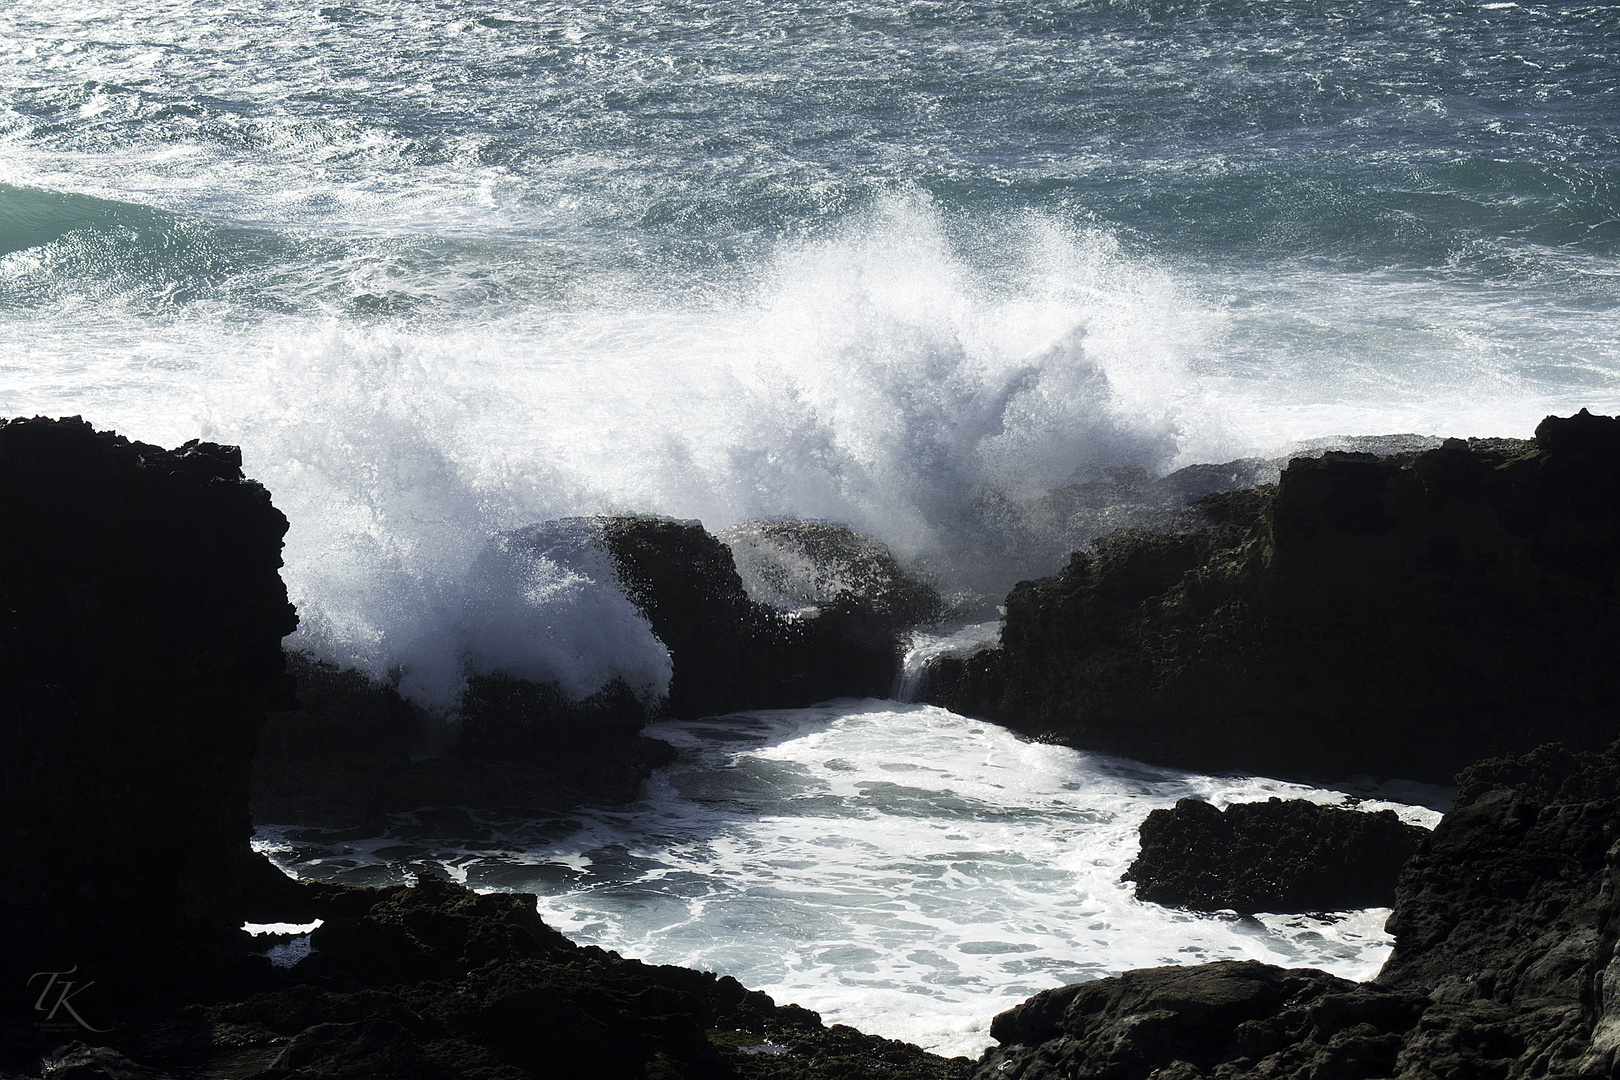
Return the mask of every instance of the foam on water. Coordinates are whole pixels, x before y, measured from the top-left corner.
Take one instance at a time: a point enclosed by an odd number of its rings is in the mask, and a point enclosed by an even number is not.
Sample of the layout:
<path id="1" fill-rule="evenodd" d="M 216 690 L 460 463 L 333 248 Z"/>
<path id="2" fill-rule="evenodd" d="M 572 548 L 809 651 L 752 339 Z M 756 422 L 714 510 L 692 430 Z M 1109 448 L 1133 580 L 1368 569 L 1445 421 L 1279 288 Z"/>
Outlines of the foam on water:
<path id="1" fill-rule="evenodd" d="M 1190 795 L 1219 804 L 1278 796 L 1337 803 L 1343 794 L 1260 778 L 1208 777 L 1018 740 L 1004 730 L 929 706 L 847 701 L 810 709 L 747 713 L 648 729 L 681 749 L 680 761 L 654 775 L 641 802 L 619 809 L 517 819 L 478 811 L 424 811 L 398 819 L 385 838 L 325 846 L 262 828 L 258 845 L 285 867 L 306 875 L 374 884 L 426 872 L 446 874 L 476 888 L 537 891 L 543 916 L 572 938 L 650 961 L 714 970 L 867 1031 L 907 1039 L 946 1054 L 976 1054 L 989 1043 L 989 1018 L 1040 989 L 1138 967 L 1242 957 L 1323 969 L 1358 980 L 1373 976 L 1389 951 L 1382 910 L 1298 916 L 1197 915 L 1138 902 L 1119 878 L 1137 851 L 1137 827 L 1148 812 Z M 1439 814 L 1422 807 L 1370 800 L 1363 806 L 1396 809 L 1404 819 L 1432 827 Z"/>

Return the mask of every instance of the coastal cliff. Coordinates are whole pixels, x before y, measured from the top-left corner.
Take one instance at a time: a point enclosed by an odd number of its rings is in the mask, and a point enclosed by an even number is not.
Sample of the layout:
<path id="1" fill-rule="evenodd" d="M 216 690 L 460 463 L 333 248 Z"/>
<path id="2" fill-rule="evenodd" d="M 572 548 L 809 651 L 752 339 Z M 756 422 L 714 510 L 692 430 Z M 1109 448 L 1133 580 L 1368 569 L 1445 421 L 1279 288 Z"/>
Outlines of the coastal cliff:
<path id="1" fill-rule="evenodd" d="M 1057 578 L 1019 584 L 1008 596 L 1000 646 L 971 656 L 941 658 L 923 676 L 920 699 L 997 722 L 1034 737 L 1174 766 L 1320 778 L 1372 773 L 1444 783 L 1474 760 L 1558 740 L 1577 750 L 1596 751 L 1620 734 L 1620 496 L 1620 421 L 1582 413 L 1543 421 L 1533 442 L 1452 439 L 1433 451 L 1385 456 L 1337 452 L 1291 462 L 1274 488 L 1215 495 L 1200 502 L 1204 527 L 1182 532 L 1124 530 L 1076 554 Z"/>

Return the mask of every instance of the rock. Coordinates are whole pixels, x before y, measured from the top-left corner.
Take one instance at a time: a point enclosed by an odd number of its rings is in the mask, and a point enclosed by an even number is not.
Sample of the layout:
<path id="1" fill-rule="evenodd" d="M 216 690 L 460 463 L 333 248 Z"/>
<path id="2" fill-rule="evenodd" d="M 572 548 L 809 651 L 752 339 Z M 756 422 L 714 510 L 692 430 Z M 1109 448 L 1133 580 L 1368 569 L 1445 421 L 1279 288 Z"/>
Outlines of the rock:
<path id="1" fill-rule="evenodd" d="M 1393 954 L 1373 984 L 1354 984 L 1311 970 L 1286 970 L 1246 961 L 1151 969 L 1045 992 L 995 1019 L 991 1034 L 1000 1042 L 976 1066 L 979 1080 L 1042 1080 L 1079 1075 L 1135 1080 L 1151 1077 L 1388 1077 L 1423 1080 L 1439 1077 L 1566 1078 L 1614 1075 L 1620 1040 L 1619 908 L 1620 806 L 1611 801 L 1546 805 L 1506 788 L 1488 792 L 1445 817 L 1402 871 L 1389 928 L 1396 938 Z"/>
<path id="2" fill-rule="evenodd" d="M 669 684 L 661 700 L 617 678 L 583 698 L 571 697 L 556 683 L 489 666 L 470 675 L 452 738 L 445 722 L 402 698 L 393 688 L 295 654 L 288 659 L 298 682 L 299 710 L 273 714 L 266 723 L 253 782 L 254 813 L 261 822 L 351 830 L 380 828 L 383 815 L 432 804 L 555 807 L 631 802 L 652 770 L 674 758 L 672 747 L 639 734 L 653 717 L 692 718 L 740 709 L 803 706 L 838 696 L 887 696 L 897 680 L 905 630 L 938 610 L 937 594 L 906 576 L 882 546 L 841 527 L 800 523 L 755 523 L 746 530 L 754 569 L 795 552 L 796 566 L 833 591 L 812 607 L 789 612 L 749 598 L 727 546 L 696 523 L 650 517 L 610 517 L 544 523 L 504 534 L 492 542 L 492 559 L 543 558 L 581 567 L 606 588 L 618 588 L 646 619 L 668 656 Z"/>
<path id="3" fill-rule="evenodd" d="M 243 479 L 234 449 L 195 443 L 170 451 L 96 432 L 79 420 L 0 423 L 0 719 L 4 769 L 0 976 L 14 1007 L 0 1011 L 0 1071 L 37 1076 L 151 1080 L 164 1076 L 465 1078 L 471 1080 L 771 1077 L 959 1080 L 969 1064 L 840 1027 L 709 973 L 648 965 L 570 943 L 538 917 L 534 895 L 482 895 L 434 878 L 381 891 L 289 881 L 251 850 L 247 776 L 265 709 L 289 707 L 280 638 L 296 624 L 277 573 L 284 522 L 261 487 Z M 311 740 L 340 755 L 383 746 L 396 763 L 413 755 L 416 717 L 396 696 L 309 664 L 305 720 L 282 725 L 278 738 Z M 236 927 L 243 921 L 324 921 L 310 936 L 313 952 L 291 968 L 274 968 Z M 571 742 L 572 732 L 540 728 L 511 735 L 546 747 Z M 322 729 L 323 710 L 352 710 L 354 730 Z M 505 709 L 572 707 L 522 698 Z M 103 1045 L 75 1043 L 48 1055 L 41 1052 L 78 1035 Z"/>
<path id="4" fill-rule="evenodd" d="M 1575 803 L 1620 799 L 1620 741 L 1599 752 L 1570 750 L 1561 743 L 1544 744 L 1522 755 L 1509 754 L 1476 762 L 1458 774 L 1457 808 L 1469 805 L 1489 791 L 1504 789 L 1516 791 L 1531 800 L 1543 803 Z"/>
<path id="5" fill-rule="evenodd" d="M 1325 806 L 1298 799 L 1233 804 L 1223 812 L 1199 799 L 1183 798 L 1172 808 L 1152 811 L 1140 828 L 1142 851 L 1124 876 L 1135 882 L 1137 899 L 1205 911 L 1229 909 L 1242 913 L 1319 911 L 1389 906 L 1395 902 L 1397 877 L 1428 834 L 1423 828 L 1402 823 L 1392 810 L 1369 812 Z"/>
<path id="6" fill-rule="evenodd" d="M 260 1046 L 284 1045 L 260 1080 L 295 1074 L 317 1078 L 377 1076 L 412 1078 L 686 1077 L 869 1077 L 873 1080 L 954 1080 L 967 1074 L 966 1059 L 946 1061 L 910 1046 L 838 1027 L 824 1028 L 816 1014 L 747 990 L 734 980 L 681 968 L 649 965 L 568 941 L 538 918 L 532 894 L 475 894 L 458 885 L 426 877 L 415 886 L 374 890 L 309 885 L 326 923 L 313 934 L 314 953 L 276 985 L 244 999 L 209 1005 L 201 1020 L 212 1032 L 257 1032 Z M 760 1044 L 786 1048 L 780 1056 L 746 1053 Z"/>
<path id="7" fill-rule="evenodd" d="M 42 1080 L 170 1080 L 169 1075 L 135 1063 L 116 1051 L 106 1047 L 92 1046 L 76 1041 L 58 1049 L 44 1058 L 41 1063 Z"/>
<path id="8" fill-rule="evenodd" d="M 1317 1076 L 1368 1077 L 1393 1075 L 1404 1037 L 1416 1027 L 1428 1003 L 1421 995 L 1357 984 L 1313 970 L 1287 970 L 1251 961 L 1225 961 L 1194 966 L 1152 968 L 1044 992 L 995 1018 L 990 1032 L 1002 1045 L 986 1052 L 973 1075 L 984 1080 L 1066 1080 L 1075 1076 L 1133 1080 L 1227 1076 Z"/>
<path id="9" fill-rule="evenodd" d="M 755 521 L 732 526 L 716 535 L 730 550 L 749 598 L 784 613 L 814 613 L 834 603 L 854 601 L 902 631 L 940 619 L 945 605 L 937 590 L 906 572 L 885 546 L 842 525 L 805 521 Z"/>
<path id="10" fill-rule="evenodd" d="M 1620 735 L 1620 586 L 1620 424 L 1585 413 L 1543 421 L 1533 445 L 1506 440 L 1449 440 L 1436 449 L 1385 456 L 1337 452 L 1291 462 L 1274 490 L 1239 503 L 1202 503 L 1203 527 L 1191 532 L 1125 531 L 1100 540 L 1053 579 L 1020 584 L 1009 596 L 1001 646 L 987 657 L 947 660 L 923 679 L 923 699 L 1069 745 L 1204 771 L 1233 770 L 1317 779 L 1362 773 L 1445 783 L 1461 768 L 1485 756 L 1526 752 L 1555 734 L 1574 752 L 1596 752 Z"/>
<path id="11" fill-rule="evenodd" d="M 579 702 L 569 700 L 553 685 L 489 676 L 472 677 L 464 702 L 461 745 L 446 748 L 447 722 L 404 699 L 392 687 L 373 683 L 358 673 L 339 669 L 290 652 L 287 665 L 297 679 L 299 710 L 268 713 L 253 767 L 252 808 L 255 821 L 379 835 L 386 815 L 426 806 L 462 805 L 557 808 L 583 804 L 617 804 L 634 800 L 648 774 L 675 758 L 672 746 L 638 734 L 647 719 L 644 707 L 621 682 Z"/>
<path id="12" fill-rule="evenodd" d="M 109 1027 L 190 983 L 187 952 L 162 943 L 181 934 L 195 953 L 223 946 L 263 891 L 274 892 L 286 879 L 250 848 L 249 772 L 264 710 L 288 698 L 280 639 L 297 624 L 278 573 L 285 521 L 261 486 L 243 477 L 237 449 L 192 441 L 174 451 L 128 440 L 75 419 L 0 422 L 0 706 L 0 919 L 9 933 L 0 957 L 0 983 L 47 1007 L 0 1013 L 0 1054 L 37 1055 L 42 1040 Z M 67 992 L 84 1025 L 56 1005 Z M 155 971 L 152 954 L 172 953 Z"/>
<path id="13" fill-rule="evenodd" d="M 426 1055 L 419 1042 L 403 1026 L 390 1020 L 371 1018 L 351 1023 L 322 1023 L 311 1026 L 294 1037 L 270 1067 L 270 1074 L 295 1073 L 304 1080 L 370 1080 L 381 1075 L 396 1080 L 454 1080 L 455 1073 Z"/>
<path id="14" fill-rule="evenodd" d="M 887 696 L 898 677 L 906 619 L 920 601 L 903 590 L 898 577 L 887 588 L 858 593 L 845 589 L 811 613 L 794 617 L 752 600 L 744 589 L 729 548 L 698 525 L 653 518 L 615 518 L 606 520 L 606 540 L 627 590 L 670 651 L 674 672 L 665 708 L 670 715 L 685 718 L 749 708 L 799 707 L 837 696 Z M 800 526 L 775 533 L 784 545 L 792 535 L 813 559 L 819 551 L 837 548 L 826 533 L 816 536 Z M 876 565 L 883 563 L 874 540 L 858 546 L 845 537 L 841 549 L 850 563 L 853 550 Z M 813 535 L 819 546 L 804 547 Z"/>
<path id="15" fill-rule="evenodd" d="M 1578 1004 L 1610 899 L 1606 892 L 1608 852 L 1620 836 L 1620 805 L 1610 802 L 1543 806 L 1509 790 L 1497 790 L 1448 815 L 1402 872 L 1395 910 L 1387 926 L 1396 939 L 1394 951 L 1377 979 L 1383 985 L 1420 987 L 1445 1001 L 1492 1001 L 1504 1004 L 1545 999 Z"/>

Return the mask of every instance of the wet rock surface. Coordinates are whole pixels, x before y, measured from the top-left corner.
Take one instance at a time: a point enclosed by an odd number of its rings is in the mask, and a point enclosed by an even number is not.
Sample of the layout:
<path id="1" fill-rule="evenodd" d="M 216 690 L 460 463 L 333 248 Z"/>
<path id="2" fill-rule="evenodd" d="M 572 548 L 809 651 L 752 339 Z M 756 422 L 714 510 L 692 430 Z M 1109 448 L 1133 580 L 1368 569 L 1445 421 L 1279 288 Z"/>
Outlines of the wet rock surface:
<path id="1" fill-rule="evenodd" d="M 631 802 L 652 770 L 674 759 L 672 747 L 639 734 L 653 717 L 692 718 L 740 709 L 802 706 L 835 697 L 888 696 L 898 677 L 904 631 L 938 612 L 938 595 L 900 570 L 884 547 L 845 528 L 808 523 L 755 523 L 753 531 L 771 543 L 753 550 L 753 568 L 792 555 L 798 570 L 823 584 L 813 603 L 790 612 L 749 597 L 727 546 L 696 523 L 649 517 L 619 517 L 559 522 L 517 530 L 498 539 L 501 557 L 559 556 L 559 549 L 605 562 L 603 571 L 640 611 L 670 656 L 668 695 L 657 699 L 617 678 L 584 698 L 573 698 L 554 682 L 540 682 L 497 669 L 472 673 L 453 729 L 386 685 L 293 654 L 288 661 L 297 681 L 299 710 L 273 714 L 266 725 L 253 778 L 253 811 L 260 822 L 342 829 L 378 829 L 384 815 L 431 805 L 558 807 Z"/>
<path id="2" fill-rule="evenodd" d="M 967 658 L 944 658 L 923 679 L 923 699 L 1065 744 L 1205 771 L 1233 770 L 1309 778 L 1370 774 L 1443 783 L 1478 758 L 1526 751 L 1555 737 L 1576 752 L 1600 750 L 1620 734 L 1620 589 L 1620 421 L 1585 414 L 1544 420 L 1533 443 L 1494 439 L 1449 440 L 1436 449 L 1383 456 L 1337 452 L 1291 462 L 1274 489 L 1211 496 L 1198 504 L 1204 527 L 1188 532 L 1137 530 L 1117 533 L 1076 554 L 1060 577 L 1021 584 L 1010 593 L 1000 647 Z"/>
<path id="3" fill-rule="evenodd" d="M 1496 1078 L 1613 1076 L 1620 1029 L 1620 963 L 1615 960 L 1619 805 L 1610 800 L 1573 804 L 1542 804 L 1500 787 L 1447 815 L 1401 872 L 1390 928 L 1397 942 L 1390 960 L 1373 983 L 1355 984 L 1315 971 L 1241 962 L 1143 970 L 1045 992 L 996 1018 L 991 1031 L 999 1043 L 977 1065 L 977 1078 L 1111 1077 L 1120 1080 L 1214 1077 Z"/>
<path id="4" fill-rule="evenodd" d="M 1298 912 L 1391 906 L 1396 899 L 1396 883 L 1403 867 L 1428 836 L 1427 830 L 1401 822 L 1393 811 L 1368 812 L 1325 806 L 1298 799 L 1234 804 L 1222 811 L 1202 800 L 1183 798 L 1173 808 L 1151 811 L 1140 829 L 1142 851 L 1126 873 L 1140 900 L 1203 911 Z"/>

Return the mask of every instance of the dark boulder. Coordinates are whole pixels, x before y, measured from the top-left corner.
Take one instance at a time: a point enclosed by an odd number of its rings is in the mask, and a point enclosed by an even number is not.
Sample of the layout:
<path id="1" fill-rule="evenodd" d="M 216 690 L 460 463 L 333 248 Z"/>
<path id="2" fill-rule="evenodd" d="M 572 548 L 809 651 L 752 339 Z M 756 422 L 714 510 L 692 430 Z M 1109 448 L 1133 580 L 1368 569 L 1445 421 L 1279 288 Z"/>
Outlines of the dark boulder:
<path id="1" fill-rule="evenodd" d="M 932 622 L 944 615 L 944 602 L 937 590 L 903 569 L 886 546 L 841 524 L 809 521 L 752 521 L 733 526 L 716 535 L 730 550 L 749 598 L 783 612 L 815 612 L 840 601 L 856 603 L 901 631 Z"/>
<path id="2" fill-rule="evenodd" d="M 583 804 L 615 804 L 634 801 L 646 776 L 675 757 L 670 744 L 638 734 L 648 718 L 643 704 L 621 681 L 581 700 L 571 700 L 554 685 L 488 675 L 471 677 L 463 703 L 459 745 L 455 745 L 456 728 L 402 697 L 395 689 L 297 653 L 288 653 L 288 669 L 297 679 L 298 710 L 268 713 L 253 765 L 252 806 L 255 821 L 378 835 L 387 815 L 426 806 L 466 805 L 559 808 Z"/>
<path id="3" fill-rule="evenodd" d="M 669 649 L 674 671 L 665 708 L 670 715 L 687 718 L 741 709 L 803 706 L 835 696 L 887 696 L 897 679 L 903 650 L 902 633 L 927 605 L 896 569 L 886 588 L 844 589 L 810 611 L 790 614 L 750 598 L 737 571 L 731 549 L 696 523 L 640 517 L 605 519 L 605 539 L 626 590 L 651 623 L 654 632 Z M 839 546 L 826 535 L 816 537 L 807 555 L 832 574 L 837 554 L 848 562 L 856 548 L 850 533 Z M 875 566 L 882 563 L 875 541 L 865 541 L 857 553 Z M 777 538 L 796 536 L 805 544 L 805 527 L 784 525 Z"/>
<path id="4" fill-rule="evenodd" d="M 1315 911 L 1392 906 L 1401 869 L 1428 835 L 1425 829 L 1401 822 L 1392 810 L 1369 812 L 1320 805 L 1299 799 L 1235 804 L 1222 811 L 1199 799 L 1183 798 L 1173 808 L 1152 811 L 1140 828 L 1142 850 L 1125 875 L 1140 900 L 1206 911 L 1229 909 L 1242 913 Z"/>
<path id="5" fill-rule="evenodd" d="M 1543 421 L 1533 444 L 1504 440 L 1449 440 L 1434 450 L 1385 456 L 1341 452 L 1291 462 L 1274 491 L 1224 520 L 1206 504 L 1204 528 L 1184 533 L 1125 531 L 1099 541 L 1052 580 L 1022 583 L 1009 595 L 1000 648 L 988 657 L 948 660 L 923 680 L 924 699 L 1075 746 L 1207 771 L 1231 770 L 1316 778 L 1362 773 L 1443 782 L 1480 757 L 1525 752 L 1555 736 L 1576 752 L 1598 751 L 1620 731 L 1620 480 L 1620 422 L 1584 413 Z"/>

